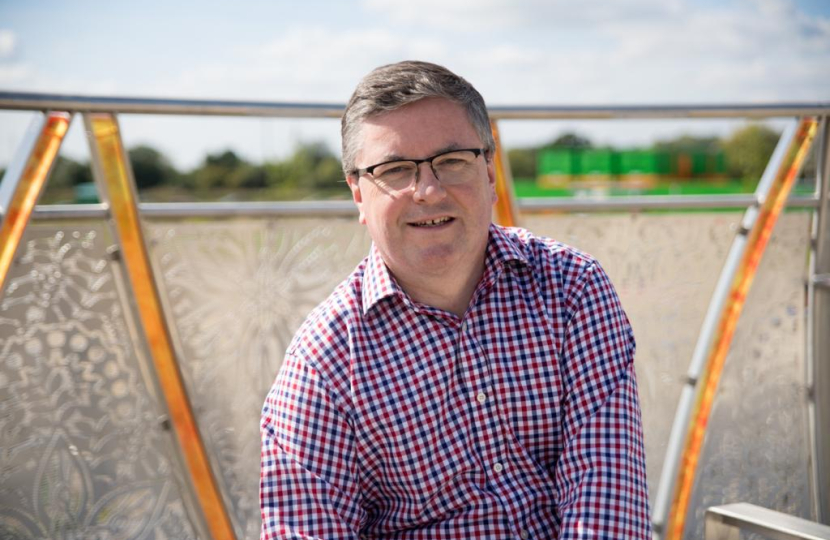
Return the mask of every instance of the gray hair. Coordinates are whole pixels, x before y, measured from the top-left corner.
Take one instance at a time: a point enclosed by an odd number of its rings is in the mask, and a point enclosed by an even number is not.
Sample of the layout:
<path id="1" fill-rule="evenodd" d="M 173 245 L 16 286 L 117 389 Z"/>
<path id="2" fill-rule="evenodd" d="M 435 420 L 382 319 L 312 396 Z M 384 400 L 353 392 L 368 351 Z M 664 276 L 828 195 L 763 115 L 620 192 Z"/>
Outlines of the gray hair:
<path id="1" fill-rule="evenodd" d="M 495 145 L 486 106 L 481 95 L 469 82 L 440 65 L 418 61 L 405 61 L 376 68 L 361 80 L 350 99 L 341 120 L 342 154 L 343 169 L 346 176 L 352 175 L 356 169 L 355 162 L 359 147 L 359 134 L 362 123 L 370 117 L 392 111 L 425 98 L 438 97 L 450 100 L 464 107 L 470 122 L 488 151 L 493 151 Z"/>

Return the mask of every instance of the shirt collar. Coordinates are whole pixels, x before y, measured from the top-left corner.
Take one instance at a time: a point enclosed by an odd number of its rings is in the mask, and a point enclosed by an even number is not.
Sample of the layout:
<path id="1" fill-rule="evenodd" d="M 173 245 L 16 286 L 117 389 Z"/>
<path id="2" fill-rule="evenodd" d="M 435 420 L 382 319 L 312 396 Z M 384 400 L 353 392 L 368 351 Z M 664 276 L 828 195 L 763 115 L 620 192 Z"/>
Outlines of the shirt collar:
<path id="1" fill-rule="evenodd" d="M 399 295 L 404 298 L 409 298 L 399 286 L 385 264 L 377 247 L 373 242 L 371 247 L 364 273 L 362 292 L 362 303 L 364 315 L 383 299 L 390 296 Z M 488 244 L 486 249 L 485 266 L 484 276 L 491 275 L 493 271 L 500 270 L 508 261 L 517 261 L 523 264 L 529 263 L 527 257 L 521 248 L 523 245 L 516 234 L 515 229 L 507 229 L 490 223 Z"/>

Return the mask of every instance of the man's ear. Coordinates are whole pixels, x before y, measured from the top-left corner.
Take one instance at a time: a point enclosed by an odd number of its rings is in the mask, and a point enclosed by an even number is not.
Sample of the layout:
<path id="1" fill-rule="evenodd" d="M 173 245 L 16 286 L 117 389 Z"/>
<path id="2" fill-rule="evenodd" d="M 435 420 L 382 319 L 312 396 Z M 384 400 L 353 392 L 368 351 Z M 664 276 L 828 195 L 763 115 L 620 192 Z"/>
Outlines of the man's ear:
<path id="1" fill-rule="evenodd" d="M 490 191 L 491 195 L 492 203 L 490 204 L 494 204 L 497 202 L 498 198 L 496 190 L 496 181 L 495 162 L 495 158 L 493 155 L 493 151 L 491 151 L 489 158 L 486 162 L 487 166 L 486 166 Z"/>
<path id="2" fill-rule="evenodd" d="M 352 194 L 352 198 L 359 211 L 359 223 L 366 225 L 365 215 L 362 198 L 362 194 L 360 190 L 359 179 L 357 176 L 349 176 L 345 177 Z"/>

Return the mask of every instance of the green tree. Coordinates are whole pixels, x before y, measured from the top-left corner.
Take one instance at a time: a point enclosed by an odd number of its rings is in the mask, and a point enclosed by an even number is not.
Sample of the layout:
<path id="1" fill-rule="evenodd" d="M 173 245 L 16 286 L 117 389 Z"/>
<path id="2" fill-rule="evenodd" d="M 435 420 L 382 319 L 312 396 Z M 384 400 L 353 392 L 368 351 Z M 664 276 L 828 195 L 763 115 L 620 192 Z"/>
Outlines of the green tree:
<path id="1" fill-rule="evenodd" d="M 92 172 L 88 162 L 82 163 L 63 156 L 58 156 L 47 183 L 47 187 L 60 188 L 71 188 L 77 185 L 87 183 L 93 182 Z"/>
<path id="2" fill-rule="evenodd" d="M 534 179 L 536 176 L 536 148 L 516 148 L 508 150 L 507 155 L 513 177 L 517 179 L 519 178 Z"/>
<path id="3" fill-rule="evenodd" d="M 267 175 L 264 166 L 257 166 L 246 163 L 244 163 L 230 170 L 226 180 L 226 185 L 233 188 L 252 189 L 263 188 L 267 186 Z"/>
<path id="4" fill-rule="evenodd" d="M 779 138 L 779 134 L 764 124 L 752 123 L 735 131 L 723 144 L 725 155 L 732 175 L 748 181 L 756 181 L 760 179 Z"/>
<path id="5" fill-rule="evenodd" d="M 332 190 L 342 189 L 343 174 L 339 159 L 333 154 L 323 142 L 311 142 L 300 144 L 288 161 L 291 181 L 296 186 L 310 190 Z"/>
<path id="6" fill-rule="evenodd" d="M 140 145 L 129 150 L 128 154 L 132 167 L 137 187 L 139 190 L 153 187 L 161 185 L 167 185 L 179 183 L 180 175 L 161 152 L 151 147 L 144 145 Z"/>
<path id="7" fill-rule="evenodd" d="M 577 149 L 592 148 L 593 146 L 592 142 L 588 138 L 573 132 L 566 132 L 547 144 L 543 145 L 543 148 L 575 148 Z"/>
<path id="8" fill-rule="evenodd" d="M 239 181 L 239 177 L 235 179 L 231 177 L 237 169 L 242 168 L 248 164 L 238 156 L 231 150 L 224 151 L 206 156 L 204 163 L 184 177 L 184 184 L 189 187 L 203 191 L 217 188 L 234 187 L 240 187 L 233 185 L 233 181 Z"/>
<path id="9" fill-rule="evenodd" d="M 671 153 L 690 153 L 694 152 L 711 153 L 716 152 L 721 148 L 722 142 L 717 136 L 697 136 L 685 134 L 675 138 L 657 141 L 653 146 L 653 150 Z"/>

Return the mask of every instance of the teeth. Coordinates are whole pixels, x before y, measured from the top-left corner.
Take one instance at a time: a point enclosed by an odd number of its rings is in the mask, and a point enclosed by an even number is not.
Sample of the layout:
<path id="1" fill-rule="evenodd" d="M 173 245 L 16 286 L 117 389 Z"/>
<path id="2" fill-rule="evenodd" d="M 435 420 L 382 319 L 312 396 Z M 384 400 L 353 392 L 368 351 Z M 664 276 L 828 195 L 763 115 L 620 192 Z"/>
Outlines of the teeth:
<path id="1" fill-rule="evenodd" d="M 450 220 L 449 216 L 431 220 L 427 220 L 420 222 L 416 223 L 417 226 L 433 226 L 441 224 L 449 221 Z"/>

